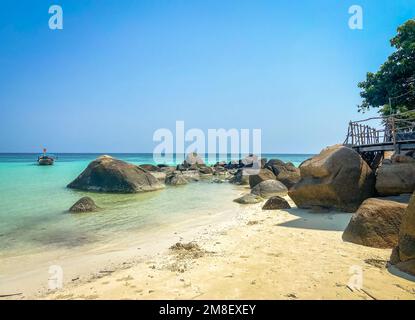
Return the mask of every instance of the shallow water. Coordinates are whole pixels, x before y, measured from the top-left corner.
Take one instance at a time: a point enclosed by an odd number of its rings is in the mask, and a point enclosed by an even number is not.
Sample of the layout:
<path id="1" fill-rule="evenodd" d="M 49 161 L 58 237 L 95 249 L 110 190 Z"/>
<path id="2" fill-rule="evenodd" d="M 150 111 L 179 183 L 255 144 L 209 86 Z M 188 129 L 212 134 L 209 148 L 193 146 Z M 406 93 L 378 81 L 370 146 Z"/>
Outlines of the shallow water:
<path id="1" fill-rule="evenodd" d="M 232 208 L 235 195 L 237 191 L 236 187 L 226 183 L 222 184 L 211 183 L 206 181 L 179 187 L 168 187 L 163 190 L 148 193 L 124 195 L 116 194 L 101 194 L 75 191 L 65 187 L 86 168 L 89 162 L 96 158 L 97 154 L 60 154 L 54 166 L 36 166 L 37 154 L 0 154 L 0 258 L 36 253 L 46 250 L 73 250 L 84 245 L 105 244 L 138 232 L 143 232 L 147 229 L 194 217 L 198 215 L 209 215 Z M 68 214 L 67 209 L 81 197 L 86 195 L 91 196 L 102 209 L 98 212 L 89 214 Z M 153 163 L 151 154 L 122 154 L 115 157 L 137 164 Z M 269 158 L 278 158 L 298 165 L 310 155 L 264 155 Z"/>

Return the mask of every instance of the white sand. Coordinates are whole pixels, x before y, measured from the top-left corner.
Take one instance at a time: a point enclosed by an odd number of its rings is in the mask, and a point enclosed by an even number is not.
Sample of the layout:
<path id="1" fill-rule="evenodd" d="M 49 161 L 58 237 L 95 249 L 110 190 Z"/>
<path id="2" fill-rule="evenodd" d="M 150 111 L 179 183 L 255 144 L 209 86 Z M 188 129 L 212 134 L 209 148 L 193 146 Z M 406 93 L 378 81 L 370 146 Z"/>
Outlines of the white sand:
<path id="1" fill-rule="evenodd" d="M 145 254 L 136 253 L 134 261 L 121 268 L 111 269 L 112 273 L 103 273 L 95 272 L 92 277 L 81 277 L 74 281 L 67 281 L 63 289 L 44 295 L 38 295 L 34 298 L 51 299 L 415 299 L 415 285 L 414 278 L 407 279 L 393 274 L 384 266 L 390 255 L 391 250 L 369 248 L 341 241 L 341 235 L 350 218 L 351 214 L 316 214 L 297 209 L 265 211 L 260 210 L 263 203 L 256 205 L 240 206 L 237 215 L 214 225 L 204 226 L 181 232 L 175 237 L 161 243 Z M 183 242 L 195 241 L 206 253 L 200 257 L 189 254 L 180 254 L 168 249 L 178 239 Z M 347 287 L 352 276 L 351 269 L 362 271 L 363 286 L 361 290 Z M 102 271 L 112 268 L 102 266 Z M 153 242 L 157 242 L 156 234 Z"/>

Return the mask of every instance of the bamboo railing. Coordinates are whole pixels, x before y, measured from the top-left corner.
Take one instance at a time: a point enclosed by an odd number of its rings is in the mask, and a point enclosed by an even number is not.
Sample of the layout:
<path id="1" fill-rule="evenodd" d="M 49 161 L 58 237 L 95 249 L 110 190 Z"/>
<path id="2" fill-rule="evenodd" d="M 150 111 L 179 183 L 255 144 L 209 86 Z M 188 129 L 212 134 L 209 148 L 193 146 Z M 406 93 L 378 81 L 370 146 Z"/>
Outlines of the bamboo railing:
<path id="1" fill-rule="evenodd" d="M 414 120 L 406 118 L 409 113 L 401 113 L 383 117 L 374 117 L 358 121 L 350 121 L 349 123 L 347 136 L 344 142 L 345 145 L 356 146 L 372 145 L 390 143 L 396 144 L 398 141 L 401 142 L 408 140 L 415 140 L 415 117 Z M 365 123 L 377 120 L 383 124 L 383 128 L 378 129 L 368 125 Z"/>

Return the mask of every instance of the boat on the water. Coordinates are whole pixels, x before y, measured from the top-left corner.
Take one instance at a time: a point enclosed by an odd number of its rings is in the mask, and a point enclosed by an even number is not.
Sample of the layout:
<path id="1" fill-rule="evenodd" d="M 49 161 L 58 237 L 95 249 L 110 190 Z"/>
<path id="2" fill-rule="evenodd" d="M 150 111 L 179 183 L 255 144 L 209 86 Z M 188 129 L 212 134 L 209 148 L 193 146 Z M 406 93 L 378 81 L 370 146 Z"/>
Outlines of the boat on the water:
<path id="1" fill-rule="evenodd" d="M 55 160 L 55 157 L 46 153 L 47 150 L 45 149 L 43 149 L 43 154 L 38 157 L 38 164 L 41 165 L 53 165 Z"/>

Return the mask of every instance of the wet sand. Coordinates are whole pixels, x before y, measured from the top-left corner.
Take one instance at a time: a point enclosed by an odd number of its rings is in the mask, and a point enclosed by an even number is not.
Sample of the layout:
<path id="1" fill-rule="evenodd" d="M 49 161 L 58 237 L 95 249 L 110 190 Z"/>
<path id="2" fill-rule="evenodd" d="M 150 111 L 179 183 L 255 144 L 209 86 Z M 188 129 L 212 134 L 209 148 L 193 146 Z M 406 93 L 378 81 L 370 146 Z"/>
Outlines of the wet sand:
<path id="1" fill-rule="evenodd" d="M 79 277 L 65 284 L 64 288 L 53 292 L 39 294 L 32 297 L 43 299 L 367 299 L 415 299 L 415 278 L 397 274 L 385 266 L 392 250 L 369 248 L 342 241 L 341 236 L 352 214 L 329 213 L 317 214 L 298 209 L 262 211 L 262 204 L 239 206 L 235 215 L 216 224 L 207 225 L 180 233 L 159 245 L 160 250 L 136 255 L 134 260 L 122 266 L 107 266 L 87 277 Z M 363 280 L 361 289 L 355 286 L 356 272 L 358 278 Z M 178 241 L 182 244 L 193 243 L 188 247 L 174 246 Z"/>

